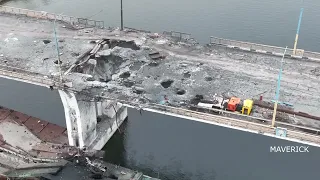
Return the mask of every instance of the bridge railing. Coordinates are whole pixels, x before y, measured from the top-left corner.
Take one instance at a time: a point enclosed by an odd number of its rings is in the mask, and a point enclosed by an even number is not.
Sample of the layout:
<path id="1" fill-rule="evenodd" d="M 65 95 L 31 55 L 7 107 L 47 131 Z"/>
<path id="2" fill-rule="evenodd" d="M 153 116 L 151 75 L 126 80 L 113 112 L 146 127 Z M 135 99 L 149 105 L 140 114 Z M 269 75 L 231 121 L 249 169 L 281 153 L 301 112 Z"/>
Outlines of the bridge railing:
<path id="1" fill-rule="evenodd" d="M 164 35 L 169 36 L 174 39 L 178 41 L 184 42 L 185 41 L 194 40 L 191 36 L 191 34 L 187 33 L 180 32 L 174 31 L 164 31 L 163 33 Z"/>
<path id="2" fill-rule="evenodd" d="M 229 115 L 227 116 L 221 116 L 221 118 L 226 118 L 238 116 L 236 117 L 242 117 L 246 119 L 244 121 L 256 122 L 257 120 L 261 122 L 264 121 L 267 123 L 269 123 L 271 126 L 271 120 L 267 119 L 250 116 L 241 114 L 237 114 L 227 111 L 220 109 L 215 109 L 203 108 L 206 109 L 209 111 L 214 111 L 222 114 Z M 178 111 L 182 113 L 183 114 L 187 114 L 189 113 L 205 115 L 210 116 L 218 116 L 216 115 L 210 114 L 186 109 L 169 106 L 166 106 L 158 104 L 151 104 L 152 107 L 161 109 L 167 111 Z M 296 125 L 278 121 L 276 124 L 283 127 L 289 127 L 293 129 L 302 129 L 315 132 L 311 134 L 315 134 L 320 135 L 320 129 L 311 128 L 309 127 Z"/>
<path id="3" fill-rule="evenodd" d="M 279 55 L 283 55 L 285 48 L 282 47 L 272 46 L 260 44 L 248 42 L 239 41 L 214 37 L 210 37 L 210 44 L 214 44 L 232 47 L 235 48 L 239 48 L 244 50 L 260 52 L 267 54 Z M 296 54 L 293 53 L 293 49 L 288 48 L 286 54 L 286 56 L 292 57 L 296 58 L 299 57 L 303 59 L 311 59 L 319 61 L 320 59 L 320 53 L 317 52 L 305 51 L 302 49 L 298 49 L 296 50 Z"/>
<path id="4" fill-rule="evenodd" d="M 104 21 L 100 21 L 83 18 L 81 18 L 59 14 L 50 13 L 42 11 L 37 11 L 26 9 L 17 8 L 13 7 L 5 6 L 0 6 L 0 13 L 6 13 L 20 15 L 24 15 L 28 17 L 38 18 L 41 19 L 56 20 L 65 22 L 69 23 L 73 25 L 82 25 L 86 27 L 95 27 L 104 28 Z"/>
<path id="5" fill-rule="evenodd" d="M 257 120 L 262 120 L 270 123 L 271 125 L 271 120 L 264 119 L 246 116 L 250 118 L 244 120 L 240 119 L 236 119 L 228 117 L 216 115 L 200 112 L 179 108 L 154 104 L 149 107 L 171 113 L 200 119 L 217 123 L 235 127 L 242 128 L 250 130 L 259 131 L 257 132 L 264 133 L 275 134 L 275 129 L 270 127 L 270 126 L 254 122 Z M 320 144 L 319 132 L 320 130 L 312 128 L 285 123 L 281 122 L 276 122 L 276 127 L 283 127 L 288 129 L 287 134 L 287 138 L 293 138 L 306 141 L 315 143 Z M 225 113 L 231 113 L 226 111 L 220 110 L 216 110 Z M 300 130 L 309 131 L 307 132 L 303 132 Z M 242 115 L 245 116 L 247 115 Z"/>
<path id="6" fill-rule="evenodd" d="M 305 57 L 316 58 L 316 59 L 320 59 L 320 53 L 317 52 L 305 51 L 304 54 Z"/>
<path id="7" fill-rule="evenodd" d="M 53 86 L 55 83 L 55 79 L 45 78 L 44 75 L 36 74 L 38 73 L 31 72 L 21 69 L 13 67 L 2 65 L 0 65 L 0 75 L 8 77 L 15 79 L 18 79 L 30 82 L 37 83 L 42 85 Z"/>
<path id="8" fill-rule="evenodd" d="M 210 44 L 214 44 L 230 46 L 240 47 L 249 49 L 253 50 L 257 50 L 266 51 L 266 52 L 271 54 L 272 52 L 276 53 L 283 54 L 285 50 L 286 49 L 282 47 L 272 46 L 260 44 L 248 42 L 239 41 L 226 39 L 215 37 L 210 37 Z M 292 55 L 293 55 L 293 49 L 287 49 L 287 54 Z M 301 57 L 304 54 L 300 54 Z M 299 56 L 298 53 L 297 56 Z"/>
<path id="9" fill-rule="evenodd" d="M 224 116 L 207 113 L 190 110 L 183 108 L 176 107 L 152 103 L 144 104 L 142 108 L 140 104 L 134 103 L 107 97 L 102 97 L 105 99 L 114 101 L 119 102 L 130 107 L 139 108 L 137 109 L 143 108 L 142 109 L 146 108 L 160 111 L 175 114 L 199 119 L 217 123 L 230 126 L 238 127 L 250 130 L 253 130 L 265 133 L 275 134 L 275 129 L 271 127 L 271 120 L 250 116 L 239 114 L 234 113 L 222 110 L 217 109 L 213 110 L 220 113 L 225 115 Z M 276 123 L 276 127 L 288 128 L 288 137 L 295 138 L 301 140 L 305 140 L 311 142 L 315 142 L 320 144 L 320 140 L 319 136 L 320 134 L 320 130 L 318 129 L 281 122 L 277 121 Z"/>
<path id="10" fill-rule="evenodd" d="M 85 26 L 86 27 L 99 27 L 103 28 L 104 26 L 104 21 L 100 21 L 94 20 L 83 18 L 77 18 L 79 24 L 81 24 Z"/>

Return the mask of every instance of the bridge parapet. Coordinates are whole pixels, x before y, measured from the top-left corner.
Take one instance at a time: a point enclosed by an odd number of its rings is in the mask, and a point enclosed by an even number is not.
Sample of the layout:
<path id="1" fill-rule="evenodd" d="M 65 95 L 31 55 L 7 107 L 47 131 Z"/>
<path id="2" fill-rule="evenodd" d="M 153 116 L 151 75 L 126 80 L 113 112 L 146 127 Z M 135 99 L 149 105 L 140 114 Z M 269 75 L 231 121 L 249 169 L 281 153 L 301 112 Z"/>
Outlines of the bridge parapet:
<path id="1" fill-rule="evenodd" d="M 191 34 L 182 32 L 174 31 L 164 31 L 163 34 L 170 37 L 174 40 L 180 42 L 190 42 L 194 43 L 198 44 L 197 43 L 193 37 L 192 38 Z"/>
<path id="2" fill-rule="evenodd" d="M 38 85 L 42 86 L 51 87 L 49 86 L 54 86 L 57 84 L 54 82 L 58 82 L 59 81 L 55 78 L 50 78 L 43 75 L 28 71 L 14 67 L 0 65 L 0 76 L 3 76 L 4 78 L 8 78 L 29 83 Z"/>
<path id="3" fill-rule="evenodd" d="M 252 120 L 248 119 L 244 120 L 227 117 L 194 111 L 184 109 L 167 106 L 159 105 L 153 105 L 146 109 L 148 109 L 152 111 L 157 110 L 168 113 L 171 113 L 175 115 L 180 115 L 193 118 L 196 118 L 205 122 L 211 122 L 219 125 L 232 127 L 244 129 L 248 131 L 252 131 L 257 132 L 260 134 L 272 135 L 275 136 L 276 132 L 276 128 L 272 128 L 268 125 L 261 124 L 257 123 Z M 277 122 L 276 126 L 281 127 L 288 127 L 287 134 L 287 138 L 296 140 L 303 141 L 315 144 L 320 147 L 319 129 L 308 128 L 300 126 L 289 124 L 281 122 Z M 295 130 L 296 129 L 303 129 L 315 132 L 315 134 L 307 133 Z M 272 123 L 270 120 L 262 119 L 265 121 Z M 221 110 L 220 112 L 224 113 L 228 113 Z"/>
<path id="4" fill-rule="evenodd" d="M 285 48 L 281 47 L 266 45 L 248 42 L 239 41 L 215 37 L 211 36 L 213 37 L 210 37 L 210 44 L 213 44 L 225 46 L 229 48 L 238 49 L 240 49 L 245 51 L 256 52 L 260 53 L 273 55 L 278 56 L 283 56 L 283 54 L 285 50 Z M 295 55 L 293 52 L 294 50 L 289 48 L 286 53 L 285 56 L 290 58 L 307 59 L 313 60 L 316 61 L 320 61 L 320 53 L 308 51 L 304 51 L 303 49 L 297 49 Z"/>
<path id="5" fill-rule="evenodd" d="M 104 21 L 101 21 L 84 18 L 81 18 L 59 14 L 50 13 L 43 11 L 37 11 L 26 9 L 17 8 L 13 7 L 5 6 L 0 6 L 0 11 L 1 13 L 5 13 L 19 15 L 24 15 L 28 17 L 37 18 L 42 19 L 55 20 L 61 21 L 69 23 L 73 25 L 82 25 L 86 27 L 95 27 L 104 28 Z"/>

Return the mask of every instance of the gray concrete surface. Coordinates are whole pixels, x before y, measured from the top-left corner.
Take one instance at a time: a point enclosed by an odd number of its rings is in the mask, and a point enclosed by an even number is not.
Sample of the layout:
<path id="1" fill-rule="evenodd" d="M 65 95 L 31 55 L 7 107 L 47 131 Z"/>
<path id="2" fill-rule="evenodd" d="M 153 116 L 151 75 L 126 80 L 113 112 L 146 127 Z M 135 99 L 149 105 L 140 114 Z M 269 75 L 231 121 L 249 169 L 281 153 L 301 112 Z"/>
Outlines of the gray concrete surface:
<path id="1" fill-rule="evenodd" d="M 33 145 L 37 145 L 36 144 L 41 142 L 42 141 L 33 134 L 29 132 L 31 131 L 29 130 L 24 126 L 21 126 L 13 122 L 9 122 L 5 121 L 0 123 L 0 131 L 2 135 L 4 140 L 6 140 L 7 143 L 14 146 L 18 146 L 24 150 L 28 152 L 28 151 L 32 150 Z"/>
<path id="2" fill-rule="evenodd" d="M 210 47 L 184 43 L 176 43 L 169 38 L 161 36 L 154 38 L 154 34 L 150 34 L 139 32 L 121 32 L 116 29 L 109 30 L 95 29 L 76 29 L 64 24 L 58 24 L 57 29 L 62 62 L 64 71 L 73 64 L 78 56 L 94 46 L 90 41 L 105 38 L 121 39 L 128 41 L 133 40 L 141 47 L 140 51 L 129 48 L 113 47 L 107 52 L 99 52 L 100 56 L 95 58 L 97 63 L 92 73 L 93 77 L 109 74 L 111 82 L 87 82 L 81 77 L 74 74 L 64 77 L 78 83 L 81 90 L 85 89 L 94 95 L 99 95 L 103 94 L 112 97 L 138 102 L 160 102 L 164 95 L 168 96 L 171 103 L 175 105 L 185 104 L 198 93 L 208 98 L 216 94 L 234 95 L 243 98 L 257 98 L 261 92 L 266 100 L 272 100 L 274 96 L 281 58 L 238 51 L 216 46 Z M 0 20 L 1 29 L 0 42 L 0 59 L 1 63 L 37 72 L 47 76 L 58 74 L 58 69 L 54 62 L 57 58 L 57 53 L 55 49 L 53 34 L 53 23 L 48 21 L 5 15 L 1 15 Z M 284 70 L 282 79 L 280 100 L 294 104 L 296 110 L 305 112 L 315 115 L 320 115 L 318 111 L 320 95 L 319 63 L 297 60 L 285 59 Z M 166 56 L 166 59 L 153 61 L 148 54 L 153 51 L 158 51 Z M 318 122 L 308 123 L 303 121 L 297 123 L 320 127 Z M 172 79 L 170 87 L 165 88 L 161 83 Z M 43 40 L 51 40 L 49 44 L 44 44 Z"/>

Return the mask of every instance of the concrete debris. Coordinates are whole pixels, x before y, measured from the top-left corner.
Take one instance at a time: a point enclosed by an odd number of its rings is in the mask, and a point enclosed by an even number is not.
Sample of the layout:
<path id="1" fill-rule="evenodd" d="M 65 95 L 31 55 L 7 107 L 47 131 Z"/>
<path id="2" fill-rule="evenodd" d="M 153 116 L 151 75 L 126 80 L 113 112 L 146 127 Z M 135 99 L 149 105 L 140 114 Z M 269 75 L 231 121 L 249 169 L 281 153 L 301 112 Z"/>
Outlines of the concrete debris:
<path id="1" fill-rule="evenodd" d="M 63 86 L 71 88 L 73 87 L 73 83 L 72 82 L 68 82 L 63 84 L 65 85 Z"/>
<path id="2" fill-rule="evenodd" d="M 154 61 L 153 61 L 149 63 L 149 66 L 154 67 L 156 67 L 160 64 L 158 62 Z"/>
<path id="3" fill-rule="evenodd" d="M 130 77 L 131 73 L 130 75 L 130 72 L 125 72 L 123 73 L 118 77 L 122 78 L 126 78 Z"/>
<path id="4" fill-rule="evenodd" d="M 161 36 L 157 33 L 153 33 L 151 34 L 150 34 L 147 36 L 153 39 L 158 38 Z"/>
<path id="5" fill-rule="evenodd" d="M 190 78 L 191 76 L 190 72 L 185 72 L 183 75 L 184 78 Z"/>
<path id="6" fill-rule="evenodd" d="M 168 40 L 162 39 L 155 42 L 158 44 L 165 44 L 169 41 Z"/>
<path id="7" fill-rule="evenodd" d="M 315 75 L 316 76 L 320 76 L 320 67 L 316 67 L 315 69 L 311 70 L 311 73 Z"/>
<path id="8" fill-rule="evenodd" d="M 79 53 L 73 52 L 72 51 L 71 56 L 76 57 L 77 57 L 81 54 Z"/>
<path id="9" fill-rule="evenodd" d="M 164 59 L 165 57 L 166 56 L 162 55 L 158 52 L 151 52 L 150 54 L 149 52 L 149 57 L 154 60 Z"/>
<path id="10" fill-rule="evenodd" d="M 113 50 L 107 49 L 106 50 L 100 51 L 97 53 L 97 55 L 106 57 L 111 55 L 111 51 Z"/>
<path id="11" fill-rule="evenodd" d="M 123 80 L 123 85 L 127 87 L 132 87 L 135 83 L 134 82 L 129 80 L 125 80 L 124 82 Z"/>
<path id="12" fill-rule="evenodd" d="M 141 87 L 138 87 L 134 86 L 135 87 L 132 87 L 134 93 L 138 94 L 142 94 L 146 91 Z"/>
<path id="13" fill-rule="evenodd" d="M 88 65 L 89 64 L 96 66 L 97 65 L 97 61 L 94 59 L 89 59 L 88 61 Z"/>

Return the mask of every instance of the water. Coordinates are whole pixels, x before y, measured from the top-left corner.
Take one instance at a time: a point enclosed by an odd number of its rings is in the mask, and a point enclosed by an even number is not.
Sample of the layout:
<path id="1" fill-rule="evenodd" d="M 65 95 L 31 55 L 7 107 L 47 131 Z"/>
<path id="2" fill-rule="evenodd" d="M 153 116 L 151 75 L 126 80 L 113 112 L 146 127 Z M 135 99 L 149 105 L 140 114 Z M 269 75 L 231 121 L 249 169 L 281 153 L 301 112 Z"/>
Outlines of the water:
<path id="1" fill-rule="evenodd" d="M 11 80 L 0 78 L 0 106 L 4 106 L 29 115 L 58 124 L 58 125 L 66 127 L 64 112 L 62 103 L 59 95 L 57 91 L 52 91 L 48 88 L 43 87 Z"/>
<path id="2" fill-rule="evenodd" d="M 306 177 L 309 179 L 316 179 L 318 175 L 316 168 L 319 160 L 320 148 L 309 148 L 309 153 L 270 153 L 270 146 L 295 146 L 299 144 L 286 141 L 261 135 L 249 133 L 190 120 L 143 111 L 141 116 L 139 111 L 132 109 L 128 109 L 129 119 L 122 133 L 115 134 L 106 147 L 107 151 L 105 159 L 109 161 L 135 169 L 140 170 L 150 175 L 155 177 L 159 176 L 162 180 L 233 180 L 237 179 L 250 180 L 265 180 L 276 179 L 297 180 Z"/>
<path id="3" fill-rule="evenodd" d="M 297 153 L 277 154 L 268 152 L 270 145 L 287 145 L 284 141 L 271 139 L 268 137 L 229 130 L 223 128 L 161 115 L 152 114 L 145 112 L 141 115 L 134 110 L 129 110 L 129 120 L 123 127 L 122 133 L 117 133 L 105 147 L 106 153 L 105 159 L 114 163 L 140 170 L 155 177 L 159 176 L 163 179 L 173 180 L 188 179 L 195 180 L 210 179 L 225 180 L 242 179 L 246 180 L 277 179 L 316 179 L 317 173 L 316 164 L 319 160 L 319 153 L 315 148 L 309 153 L 295 154 Z M 131 1 L 124 0 L 125 25 L 131 27 L 145 29 L 157 32 L 168 30 L 182 31 L 190 33 L 202 43 L 208 42 L 211 35 L 226 38 L 280 46 L 293 46 L 300 8 L 301 0 L 268 0 L 264 1 L 250 0 L 200 0 L 196 1 L 186 0 L 164 0 L 160 1 L 140 0 Z M 59 122 L 64 117 L 62 105 L 58 94 L 47 89 L 0 79 L 0 104 L 29 114 L 40 118 Z M 93 1 L 73 0 L 13 0 L 5 3 L 5 5 L 65 14 L 74 16 L 89 17 L 93 15 L 93 19 L 104 20 L 107 26 L 119 26 L 120 0 L 97 0 Z M 305 8 L 298 47 L 308 50 L 319 51 L 320 33 L 320 24 L 316 22 L 319 17 L 320 2 L 316 0 L 305 0 Z"/>
<path id="4" fill-rule="evenodd" d="M 300 10 L 302 4 L 302 0 L 267 0 L 263 1 L 251 0 L 200 0 L 196 1 L 192 0 L 163 0 L 159 1 L 141 0 L 123 0 L 124 6 L 124 14 L 125 26 L 150 30 L 156 32 L 161 32 L 165 30 L 172 30 L 190 33 L 198 40 L 203 43 L 209 43 L 209 36 L 214 36 L 279 46 L 286 46 L 293 47 Z M 120 26 L 120 0 L 97 0 L 93 1 L 73 0 L 12 0 L 4 4 L 5 5 L 65 14 L 74 16 L 87 17 L 105 21 L 106 26 Z M 298 47 L 308 50 L 316 51 L 320 51 L 319 41 L 320 43 L 320 25 L 317 20 L 320 18 L 320 2 L 317 0 L 305 0 L 304 5 L 305 10 L 302 21 Z"/>

